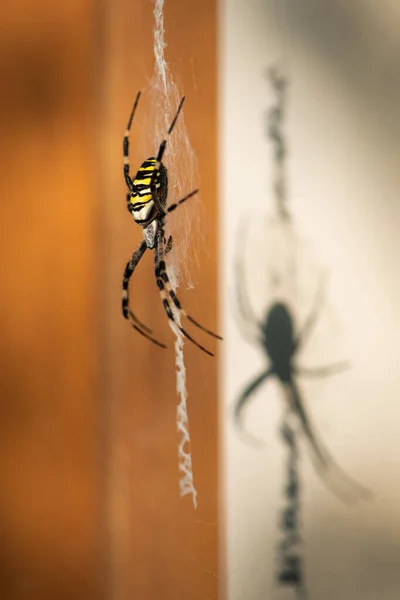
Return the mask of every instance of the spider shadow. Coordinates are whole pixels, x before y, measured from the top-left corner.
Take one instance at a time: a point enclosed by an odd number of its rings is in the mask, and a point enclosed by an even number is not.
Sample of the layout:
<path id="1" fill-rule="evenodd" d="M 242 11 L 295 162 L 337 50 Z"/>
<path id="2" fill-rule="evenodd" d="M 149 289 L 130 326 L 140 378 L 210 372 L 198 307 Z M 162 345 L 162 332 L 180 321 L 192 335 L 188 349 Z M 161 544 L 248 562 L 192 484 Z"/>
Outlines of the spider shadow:
<path id="1" fill-rule="evenodd" d="M 318 437 L 309 417 L 297 380 L 299 376 L 318 378 L 329 377 L 341 372 L 350 366 L 346 360 L 334 364 L 311 367 L 302 366 L 298 363 L 297 358 L 310 336 L 317 322 L 324 299 L 324 279 L 320 283 L 311 310 L 300 330 L 296 332 L 292 311 L 285 301 L 275 301 L 268 307 L 262 320 L 258 319 L 251 305 L 245 284 L 242 261 L 236 260 L 236 302 L 237 321 L 243 336 L 248 342 L 260 348 L 269 365 L 249 383 L 245 386 L 235 404 L 234 411 L 234 420 L 239 432 L 246 436 L 248 442 L 259 447 L 263 442 L 244 430 L 242 423 L 243 409 L 257 390 L 271 378 L 275 378 L 279 383 L 289 410 L 294 414 L 300 424 L 302 432 L 307 441 L 311 459 L 317 472 L 331 491 L 345 503 L 350 504 L 359 499 L 370 497 L 371 492 L 356 482 L 339 467 Z"/>

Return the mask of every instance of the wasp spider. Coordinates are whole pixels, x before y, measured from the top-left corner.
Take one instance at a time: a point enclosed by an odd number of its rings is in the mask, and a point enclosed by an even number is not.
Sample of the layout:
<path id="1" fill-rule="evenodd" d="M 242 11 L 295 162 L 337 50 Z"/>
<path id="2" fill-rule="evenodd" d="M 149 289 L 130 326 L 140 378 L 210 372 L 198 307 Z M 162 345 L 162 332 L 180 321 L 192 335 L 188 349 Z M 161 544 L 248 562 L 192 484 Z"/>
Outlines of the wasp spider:
<path id="1" fill-rule="evenodd" d="M 199 323 L 184 310 L 171 285 L 165 260 L 166 254 L 172 249 L 172 237 L 166 240 L 164 231 L 166 216 L 184 202 L 196 194 L 199 190 L 195 190 L 174 204 L 167 206 L 168 184 L 167 170 L 162 160 L 166 147 L 168 138 L 173 131 L 185 98 L 183 97 L 165 138 L 161 143 L 156 157 L 149 158 L 142 163 L 134 179 L 130 178 L 129 147 L 129 135 L 131 126 L 140 96 L 140 91 L 135 100 L 123 141 L 124 169 L 124 176 L 129 191 L 127 195 L 127 207 L 136 223 L 143 228 L 144 239 L 133 254 L 125 269 L 122 286 L 122 309 L 123 315 L 130 323 L 134 329 L 160 347 L 167 347 L 151 336 L 151 330 L 138 319 L 129 308 L 129 282 L 137 265 L 147 249 L 155 250 L 155 275 L 164 308 L 169 320 L 173 322 L 183 335 L 199 348 L 208 354 L 212 356 L 213 354 L 196 341 L 176 320 L 171 305 L 193 324 L 210 335 L 221 340 L 220 336 L 207 329 Z"/>

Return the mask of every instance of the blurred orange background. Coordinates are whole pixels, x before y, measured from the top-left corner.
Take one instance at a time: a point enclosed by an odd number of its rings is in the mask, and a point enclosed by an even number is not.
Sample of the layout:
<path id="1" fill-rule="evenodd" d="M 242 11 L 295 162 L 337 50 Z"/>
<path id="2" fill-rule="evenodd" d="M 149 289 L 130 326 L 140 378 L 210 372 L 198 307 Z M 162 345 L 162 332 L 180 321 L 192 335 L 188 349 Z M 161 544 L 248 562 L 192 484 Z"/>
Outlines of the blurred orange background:
<path id="1" fill-rule="evenodd" d="M 133 98 L 149 81 L 153 68 L 153 4 L 147 0 L 106 2 L 29 0 L 2 4 L 0 22 L 1 64 L 0 109 L 1 131 L 0 146 L 2 217 L 1 222 L 3 291 L 0 302 L 1 338 L 0 598 L 43 600 L 217 597 L 218 582 L 217 421 L 216 384 L 217 362 L 189 347 L 187 353 L 189 408 L 195 481 L 199 494 L 199 509 L 194 514 L 190 499 L 179 500 L 177 454 L 175 374 L 173 344 L 147 260 L 138 272 L 135 305 L 153 329 L 170 342 L 166 353 L 136 336 L 120 316 L 120 288 L 123 269 L 140 236 L 126 211 L 122 163 L 122 137 Z M 205 234 L 207 247 L 200 250 L 201 267 L 195 292 L 181 294 L 196 315 L 203 309 L 209 326 L 216 328 L 216 218 L 216 6 L 214 0 L 193 4 L 170 0 L 166 9 L 167 57 L 190 99 L 185 108 L 185 122 L 198 158 L 207 225 Z"/>

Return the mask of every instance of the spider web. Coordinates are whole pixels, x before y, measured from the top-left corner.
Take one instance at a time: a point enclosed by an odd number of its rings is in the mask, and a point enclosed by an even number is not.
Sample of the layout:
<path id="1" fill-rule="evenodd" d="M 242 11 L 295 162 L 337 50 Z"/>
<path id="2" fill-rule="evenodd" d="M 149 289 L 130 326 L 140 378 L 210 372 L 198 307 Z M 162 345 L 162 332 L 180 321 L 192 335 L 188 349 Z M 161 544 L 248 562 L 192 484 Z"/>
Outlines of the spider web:
<path id="1" fill-rule="evenodd" d="M 146 104 L 146 117 L 140 138 L 145 145 L 148 156 L 155 155 L 168 130 L 183 95 L 174 81 L 163 51 L 167 46 L 164 39 L 164 0 L 154 0 L 154 48 L 155 62 L 153 75 L 143 97 Z M 198 255 L 191 236 L 192 229 L 199 232 L 201 223 L 198 210 L 201 205 L 198 194 L 168 216 L 166 223 L 166 233 L 173 236 L 174 250 L 168 255 L 169 269 L 174 272 L 176 286 L 191 289 L 195 286 L 195 272 L 198 265 Z M 168 204 L 172 204 L 198 187 L 199 179 L 196 155 L 191 145 L 185 125 L 185 103 L 174 128 L 172 135 L 169 137 L 163 161 L 168 170 Z"/>
<path id="2" fill-rule="evenodd" d="M 146 94 L 146 102 L 149 108 L 146 131 L 148 144 L 154 148 L 154 155 L 167 132 L 178 107 L 181 97 L 164 56 L 164 0 L 155 0 L 154 11 L 154 45 L 155 63 L 154 72 Z M 186 369 L 184 359 L 184 336 L 170 320 L 169 324 L 176 337 L 175 346 L 176 388 L 179 399 L 177 410 L 177 429 L 179 437 L 178 456 L 180 497 L 191 495 L 194 507 L 197 508 L 197 492 L 194 486 L 190 445 L 190 438 L 187 405 Z M 168 254 L 168 268 L 173 289 L 182 286 L 189 288 L 194 288 L 193 273 L 193 258 L 197 262 L 197 255 L 190 242 L 191 264 L 187 261 L 191 230 L 197 223 L 198 217 L 194 212 L 194 203 L 199 201 L 193 198 L 168 216 L 166 224 L 166 236 L 173 235 L 173 251 Z M 163 161 L 169 172 L 169 182 L 168 204 L 177 201 L 196 188 L 197 174 L 197 161 L 185 127 L 183 110 L 168 141 Z M 180 326 L 180 313 L 172 307 L 176 321 Z"/>

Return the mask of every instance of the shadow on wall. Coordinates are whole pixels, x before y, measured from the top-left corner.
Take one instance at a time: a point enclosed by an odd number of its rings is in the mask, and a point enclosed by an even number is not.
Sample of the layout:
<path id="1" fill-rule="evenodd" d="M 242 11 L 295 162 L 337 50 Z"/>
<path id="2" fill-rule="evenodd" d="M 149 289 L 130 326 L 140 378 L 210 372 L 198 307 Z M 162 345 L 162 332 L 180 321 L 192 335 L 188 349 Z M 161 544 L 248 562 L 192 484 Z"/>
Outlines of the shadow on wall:
<path id="1" fill-rule="evenodd" d="M 321 2 L 317 0 L 301 0 L 297 2 L 270 0 L 266 0 L 265 7 L 269 20 L 274 19 L 278 33 L 288 45 L 298 42 L 326 61 L 326 66 L 332 73 L 333 77 L 343 78 L 355 102 L 361 103 L 373 112 L 379 111 L 379 122 L 390 130 L 393 137 L 399 132 L 400 124 L 397 114 L 400 101 L 400 71 L 398 67 L 400 52 L 400 4 L 387 0 L 377 3 L 367 3 L 362 0 L 351 2 L 344 0 L 335 0 L 328 2 Z"/>
<path id="2" fill-rule="evenodd" d="M 349 598 L 353 600 L 394 599 L 398 597 L 400 588 L 400 577 L 399 570 L 400 556 L 396 548 L 395 528 L 388 515 L 394 515 L 393 507 L 385 506 L 384 494 L 379 494 L 380 514 L 377 519 L 376 507 L 366 504 L 357 510 L 342 511 L 334 519 L 329 513 L 329 508 L 321 506 L 303 517 L 303 538 L 306 543 L 306 584 L 312 599 L 336 600 L 340 598 Z M 238 302 L 244 337 L 258 345 L 270 363 L 262 373 L 254 373 L 254 377 L 239 397 L 236 415 L 239 419 L 241 410 L 259 388 L 266 392 L 264 384 L 274 375 L 279 380 L 283 387 L 287 387 L 306 434 L 315 450 L 315 440 L 302 407 L 302 399 L 297 391 L 294 376 L 300 374 L 300 368 L 297 373 L 294 361 L 302 336 L 294 330 L 291 308 L 296 308 L 295 303 L 281 302 L 279 298 L 268 306 L 264 319 L 255 316 L 250 300 L 254 301 L 254 295 L 246 293 L 243 275 L 238 268 Z M 372 70 L 363 51 L 364 39 L 361 35 L 361 41 L 349 55 L 351 61 L 343 66 L 343 75 L 349 78 L 356 61 L 351 62 L 352 57 L 359 56 L 362 66 L 361 72 L 352 81 L 354 91 L 362 98 L 371 85 L 370 105 L 381 100 L 393 109 L 395 96 L 400 92 L 399 79 L 393 84 L 394 94 L 389 98 L 372 93 L 380 76 L 376 62 Z M 345 6 L 340 6 L 343 11 L 333 23 L 333 32 L 327 32 L 325 59 L 331 59 L 340 38 L 335 37 L 335 24 L 340 30 L 340 20 L 346 16 Z M 307 10 L 298 17 L 299 25 L 305 20 L 301 33 L 306 37 L 314 33 L 315 21 L 306 19 Z M 253 550 L 255 555 L 265 556 L 267 539 Z M 328 16 L 316 7 L 316 17 L 329 21 Z M 294 21 L 300 9 L 298 5 L 289 20 Z M 325 40 L 323 31 L 316 41 L 324 45 Z M 300 6 L 312 8 L 315 3 L 302 2 Z M 309 328 L 311 329 L 317 311 L 313 310 Z M 349 23 L 350 30 L 360 23 L 360 13 L 355 24 Z M 385 61 L 384 53 L 377 51 L 378 60 Z M 340 48 L 340 57 L 347 60 L 346 53 Z M 259 570 L 265 573 L 265 566 L 260 560 Z M 319 374 L 330 374 L 330 369 L 322 370 Z M 337 61 L 336 69 L 341 66 L 338 58 L 333 56 Z M 348 41 L 351 46 L 351 34 L 348 33 Z M 278 13 L 278 4 L 273 4 Z M 288 14 L 292 10 L 286 6 Z M 371 78 L 368 73 L 374 71 Z M 387 70 L 384 77 L 389 77 Z"/>
<path id="3" fill-rule="evenodd" d="M 316 524 L 314 516 L 306 518 L 301 512 L 304 492 L 307 488 L 307 480 L 299 472 L 298 433 L 304 435 L 308 443 L 313 464 L 318 474 L 330 491 L 349 507 L 362 507 L 365 500 L 373 499 L 371 492 L 355 481 L 336 463 L 319 437 L 317 431 L 309 417 L 306 398 L 302 396 L 299 380 L 302 376 L 315 377 L 330 377 L 348 366 L 346 362 L 308 368 L 301 365 L 297 358 L 315 327 L 323 301 L 322 289 L 318 291 L 312 308 L 300 329 L 296 331 L 290 304 L 278 299 L 270 302 L 263 319 L 259 319 L 254 312 L 246 287 L 242 263 L 238 262 L 236 270 L 236 290 L 238 309 L 238 323 L 244 338 L 260 350 L 267 362 L 261 373 L 256 373 L 239 394 L 235 407 L 235 422 L 244 439 L 257 446 L 262 443 L 243 427 L 244 407 L 250 403 L 257 391 L 261 391 L 264 397 L 268 395 L 268 382 L 273 379 L 279 382 L 286 410 L 281 429 L 281 436 L 289 451 L 284 488 L 284 508 L 279 519 L 280 534 L 276 550 L 278 565 L 276 576 L 279 585 L 294 588 L 299 599 L 313 598 L 318 596 L 314 582 L 310 585 L 308 571 L 321 574 L 328 567 L 338 587 L 336 593 L 343 589 L 350 594 L 345 576 L 338 567 L 335 555 L 343 556 L 340 546 L 348 533 L 342 523 L 342 533 L 338 533 L 339 519 L 330 533 L 324 522 L 321 526 L 325 536 L 320 540 L 323 547 L 329 539 L 329 551 L 333 555 L 330 561 L 324 548 L 322 561 L 319 551 L 314 558 L 307 555 L 305 547 L 310 546 L 315 551 L 318 547 L 318 540 L 311 539 Z M 321 593 L 326 600 L 330 597 L 326 592 L 325 586 L 321 585 Z M 354 554 L 361 542 L 359 538 L 355 538 Z M 332 552 L 331 540 L 338 543 L 338 547 Z M 304 533 L 305 528 L 311 529 L 311 533 Z M 243 248 L 244 236 L 240 236 Z M 317 580 L 324 582 L 324 577 Z M 332 599 L 339 597 L 332 594 Z M 316 531 L 322 533 L 318 526 Z M 307 527 L 309 520 L 312 526 Z M 259 554 L 264 555 L 264 549 Z"/>

